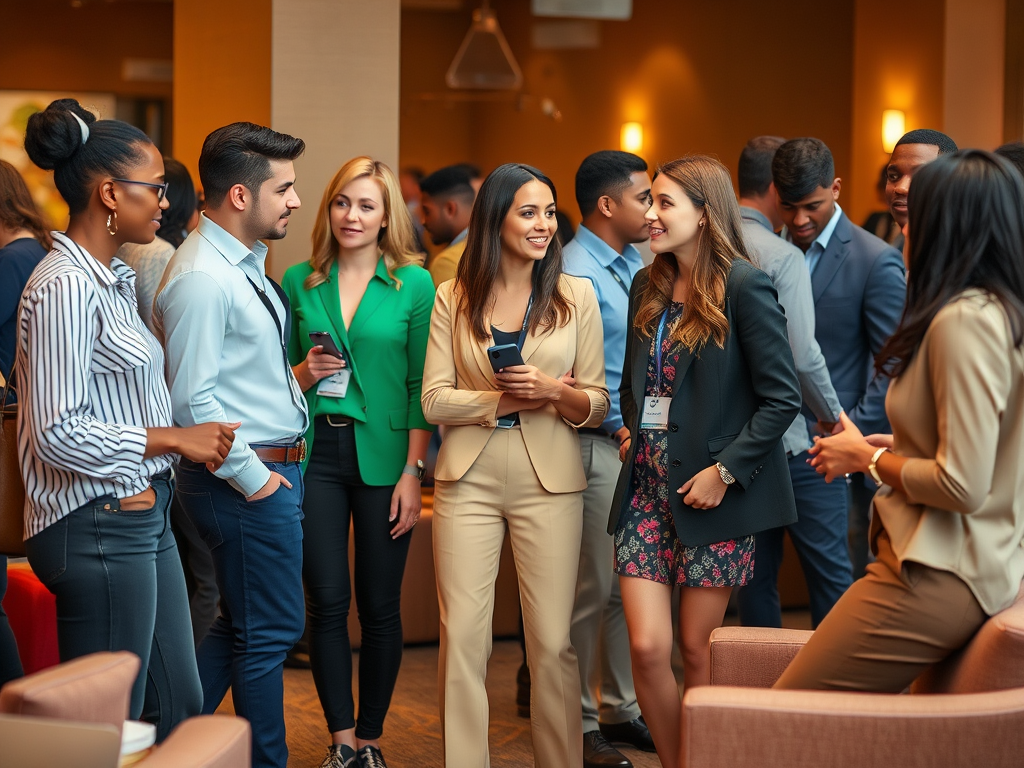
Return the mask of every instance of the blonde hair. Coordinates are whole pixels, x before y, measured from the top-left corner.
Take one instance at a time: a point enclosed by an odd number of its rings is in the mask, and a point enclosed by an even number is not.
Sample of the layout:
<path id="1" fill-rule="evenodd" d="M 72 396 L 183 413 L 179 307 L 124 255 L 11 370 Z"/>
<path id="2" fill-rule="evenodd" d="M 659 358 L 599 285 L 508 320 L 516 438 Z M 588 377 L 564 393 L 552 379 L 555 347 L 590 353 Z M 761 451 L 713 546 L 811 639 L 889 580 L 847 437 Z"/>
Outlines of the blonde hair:
<path id="1" fill-rule="evenodd" d="M 407 265 L 420 263 L 411 217 L 403 201 L 398 181 L 392 170 L 384 163 L 365 156 L 350 159 L 339 169 L 325 189 L 318 211 L 312 235 L 312 253 L 309 263 L 313 271 L 304 282 L 305 288 L 309 289 L 328 281 L 332 264 L 339 254 L 339 247 L 332 230 L 330 219 L 331 204 L 344 187 L 356 179 L 367 177 L 376 181 L 382 193 L 386 225 L 382 227 L 378 236 L 378 242 L 389 276 L 396 281 L 396 289 L 402 284 L 394 275 L 395 270 Z"/>
<path id="2" fill-rule="evenodd" d="M 726 283 L 734 259 L 752 262 L 742 237 L 741 218 L 728 170 L 717 160 L 709 156 L 695 155 L 668 162 L 660 167 L 655 176 L 664 175 L 679 185 L 695 207 L 703 211 L 706 222 L 699 237 L 688 298 L 681 318 L 672 331 L 672 337 L 697 354 L 709 340 L 723 348 L 729 329 L 728 320 L 724 312 Z M 650 268 L 648 282 L 641 295 L 634 323 L 635 327 L 648 335 L 653 336 L 655 324 L 671 301 L 678 267 L 675 257 L 669 253 L 657 255 Z"/>

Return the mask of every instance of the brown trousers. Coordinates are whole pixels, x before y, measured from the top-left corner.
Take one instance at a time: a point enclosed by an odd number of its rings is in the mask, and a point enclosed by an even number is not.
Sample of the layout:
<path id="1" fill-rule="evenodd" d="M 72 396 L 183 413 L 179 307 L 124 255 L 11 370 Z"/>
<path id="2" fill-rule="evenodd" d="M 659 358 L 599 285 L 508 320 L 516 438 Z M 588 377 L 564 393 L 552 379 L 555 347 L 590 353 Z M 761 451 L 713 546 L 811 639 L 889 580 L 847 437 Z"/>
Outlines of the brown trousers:
<path id="1" fill-rule="evenodd" d="M 774 686 L 780 689 L 815 689 L 898 693 L 904 690 L 927 668 L 964 646 L 988 618 L 968 586 L 954 574 L 912 562 L 906 562 L 901 570 L 884 529 L 877 538 L 877 560 L 868 566 L 866 575 L 854 583 L 837 603 Z"/>

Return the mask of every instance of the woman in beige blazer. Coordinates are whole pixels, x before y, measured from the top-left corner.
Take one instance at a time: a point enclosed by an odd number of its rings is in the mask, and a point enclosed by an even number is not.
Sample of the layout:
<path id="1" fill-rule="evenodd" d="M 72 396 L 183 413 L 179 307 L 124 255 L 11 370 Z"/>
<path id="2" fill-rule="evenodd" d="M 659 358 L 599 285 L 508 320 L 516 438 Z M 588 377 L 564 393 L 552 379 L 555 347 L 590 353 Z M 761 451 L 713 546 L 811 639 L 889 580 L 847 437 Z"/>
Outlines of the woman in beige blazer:
<path id="1" fill-rule="evenodd" d="M 775 686 L 781 688 L 900 692 L 928 667 L 964 646 L 987 618 L 1014 602 L 1024 577 L 1024 195 L 1022 178 L 1007 162 L 985 151 L 970 150 L 940 158 L 916 173 L 909 197 L 908 299 L 900 327 L 879 354 L 877 366 L 893 376 L 885 405 L 894 434 L 864 438 L 843 415 L 844 432 L 816 442 L 811 463 L 829 480 L 864 471 L 885 487 L 875 496 L 871 538 L 877 561 L 843 596 Z"/>
<path id="2" fill-rule="evenodd" d="M 576 428 L 599 426 L 610 404 L 604 381 L 603 334 L 597 301 L 589 282 L 562 274 L 560 248 L 555 238 L 555 189 L 548 178 L 529 166 L 506 164 L 495 170 L 482 185 L 471 219 L 466 248 L 455 280 L 442 283 L 437 292 L 426 358 L 422 402 L 427 421 L 446 426 L 435 473 L 433 544 L 441 613 L 439 677 L 442 734 L 447 768 L 488 767 L 488 703 L 484 682 L 490 649 L 495 577 L 506 526 L 511 537 L 520 587 L 527 649 L 533 686 L 533 744 L 538 768 L 579 768 L 582 764 L 581 700 L 577 661 L 569 637 L 582 531 L 582 492 L 586 485 Z M 487 348 L 504 343 L 518 344 L 524 363 L 493 373 Z"/>

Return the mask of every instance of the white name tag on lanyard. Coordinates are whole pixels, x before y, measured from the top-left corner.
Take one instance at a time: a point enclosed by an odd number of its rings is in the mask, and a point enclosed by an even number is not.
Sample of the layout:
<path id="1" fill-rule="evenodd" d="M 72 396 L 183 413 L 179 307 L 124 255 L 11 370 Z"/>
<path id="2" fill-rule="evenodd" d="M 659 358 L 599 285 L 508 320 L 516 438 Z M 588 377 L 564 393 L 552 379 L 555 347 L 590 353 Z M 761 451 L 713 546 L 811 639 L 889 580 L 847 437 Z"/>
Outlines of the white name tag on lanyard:
<path id="1" fill-rule="evenodd" d="M 348 368 L 344 368 L 330 376 L 320 380 L 317 389 L 317 394 L 321 396 L 340 398 L 345 398 L 351 377 L 351 372 Z"/>
<path id="2" fill-rule="evenodd" d="M 642 429 L 663 430 L 667 429 L 669 412 L 671 401 L 671 397 L 645 397 L 643 413 L 641 418 L 640 427 Z"/>

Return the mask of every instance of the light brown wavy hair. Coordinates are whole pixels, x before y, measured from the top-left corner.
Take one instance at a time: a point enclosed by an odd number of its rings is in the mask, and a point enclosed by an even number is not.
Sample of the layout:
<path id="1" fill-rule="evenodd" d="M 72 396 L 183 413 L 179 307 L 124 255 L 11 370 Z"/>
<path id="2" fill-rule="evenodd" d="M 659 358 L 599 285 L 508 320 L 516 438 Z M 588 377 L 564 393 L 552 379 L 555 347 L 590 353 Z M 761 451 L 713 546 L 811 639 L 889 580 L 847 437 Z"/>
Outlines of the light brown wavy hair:
<path id="1" fill-rule="evenodd" d="M 378 243 L 390 277 L 396 281 L 396 288 L 401 288 L 401 281 L 394 277 L 395 270 L 410 264 L 419 264 L 422 259 L 417 247 L 411 218 L 402 198 L 399 183 L 393 171 L 384 163 L 365 156 L 350 159 L 340 168 L 326 188 L 319 207 L 312 235 L 312 255 L 309 262 L 313 270 L 303 283 L 307 290 L 328 281 L 332 265 L 339 253 L 339 246 L 331 228 L 330 211 L 333 201 L 345 186 L 357 179 L 367 177 L 374 179 L 380 188 L 384 204 L 386 225 L 382 227 L 378 236 Z"/>
<path id="2" fill-rule="evenodd" d="M 51 249 L 52 243 L 45 219 L 36 206 L 25 182 L 15 166 L 5 160 L 0 160 L 0 223 L 9 230 L 25 229 L 47 250 Z"/>
<path id="3" fill-rule="evenodd" d="M 654 178 L 664 175 L 679 185 L 695 207 L 704 213 L 705 224 L 700 230 L 688 297 L 681 319 L 671 331 L 671 337 L 685 345 L 691 353 L 698 353 L 709 340 L 722 348 L 730 330 L 724 311 L 726 282 L 734 259 L 741 259 L 753 263 L 742 238 L 741 217 L 728 170 L 717 159 L 702 155 L 692 155 L 668 162 L 659 167 Z M 657 322 L 672 299 L 674 283 L 678 274 L 678 265 L 673 253 L 657 254 L 649 270 L 649 280 L 640 296 L 634 322 L 636 328 L 649 336 L 654 335 Z"/>

